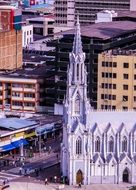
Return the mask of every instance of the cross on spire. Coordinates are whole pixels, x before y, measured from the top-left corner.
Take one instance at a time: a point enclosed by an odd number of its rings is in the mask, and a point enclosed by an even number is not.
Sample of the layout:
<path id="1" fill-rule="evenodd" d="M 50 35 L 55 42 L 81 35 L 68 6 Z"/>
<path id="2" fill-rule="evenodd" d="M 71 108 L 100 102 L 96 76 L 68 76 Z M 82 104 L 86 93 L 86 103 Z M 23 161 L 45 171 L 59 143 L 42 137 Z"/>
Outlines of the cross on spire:
<path id="1" fill-rule="evenodd" d="M 80 27 L 79 19 L 79 15 L 77 13 L 77 19 L 75 31 L 75 35 L 73 44 L 73 48 L 72 53 L 75 53 L 73 54 L 77 55 L 81 53 L 83 53 L 82 48 L 81 34 Z"/>

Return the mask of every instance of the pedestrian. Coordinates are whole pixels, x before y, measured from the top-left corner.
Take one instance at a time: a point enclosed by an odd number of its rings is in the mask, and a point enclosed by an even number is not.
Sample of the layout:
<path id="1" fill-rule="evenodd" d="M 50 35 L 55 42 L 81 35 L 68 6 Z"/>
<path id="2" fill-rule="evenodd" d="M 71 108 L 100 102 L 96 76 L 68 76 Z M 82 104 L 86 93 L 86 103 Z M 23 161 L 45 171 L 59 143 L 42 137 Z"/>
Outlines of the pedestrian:
<path id="1" fill-rule="evenodd" d="M 35 171 L 36 173 L 37 178 L 39 176 L 39 172 L 37 168 Z"/>
<path id="2" fill-rule="evenodd" d="M 13 166 L 15 166 L 15 161 L 13 161 Z"/>
<path id="3" fill-rule="evenodd" d="M 54 181 L 56 184 L 57 180 L 57 176 L 54 176 Z"/>
<path id="4" fill-rule="evenodd" d="M 52 175 L 50 178 L 50 182 L 52 182 Z"/>
<path id="5" fill-rule="evenodd" d="M 78 186 L 80 189 L 81 187 L 81 181 Z"/>
<path id="6" fill-rule="evenodd" d="M 58 153 L 56 156 L 58 160 Z"/>
<path id="7" fill-rule="evenodd" d="M 45 178 L 45 185 L 48 185 L 48 180 L 49 179 Z"/>
<path id="8" fill-rule="evenodd" d="M 46 145 L 44 148 L 44 152 L 46 152 Z"/>
<path id="9" fill-rule="evenodd" d="M 4 179 L 3 184 L 4 186 L 6 183 Z"/>
<path id="10" fill-rule="evenodd" d="M 51 151 L 51 146 L 49 146 L 49 154 Z"/>
<path id="11" fill-rule="evenodd" d="M 20 167 L 19 169 L 19 173 L 21 176 L 22 172 L 22 167 Z"/>

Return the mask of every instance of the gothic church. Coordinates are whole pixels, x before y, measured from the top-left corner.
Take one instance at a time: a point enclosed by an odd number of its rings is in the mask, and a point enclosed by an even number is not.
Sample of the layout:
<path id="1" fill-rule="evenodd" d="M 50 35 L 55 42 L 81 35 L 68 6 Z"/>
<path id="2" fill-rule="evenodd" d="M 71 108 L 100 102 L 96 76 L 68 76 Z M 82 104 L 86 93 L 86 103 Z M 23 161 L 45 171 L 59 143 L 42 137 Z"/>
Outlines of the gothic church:
<path id="1" fill-rule="evenodd" d="M 64 103 L 64 110 L 63 141 L 61 145 L 61 167 L 63 175 L 67 177 L 70 185 L 74 185 L 80 183 L 87 185 L 93 183 L 120 183 L 125 182 L 132 183 L 136 183 L 136 112 L 130 111 L 103 111 L 93 110 L 87 98 L 87 73 L 86 68 L 84 63 L 85 59 L 85 54 L 82 49 L 82 46 L 80 30 L 79 18 L 77 18 L 77 22 L 75 31 L 75 35 L 73 45 L 73 49 L 69 56 L 70 58 L 70 64 L 68 69 L 67 84 L 67 90 L 66 97 Z"/>

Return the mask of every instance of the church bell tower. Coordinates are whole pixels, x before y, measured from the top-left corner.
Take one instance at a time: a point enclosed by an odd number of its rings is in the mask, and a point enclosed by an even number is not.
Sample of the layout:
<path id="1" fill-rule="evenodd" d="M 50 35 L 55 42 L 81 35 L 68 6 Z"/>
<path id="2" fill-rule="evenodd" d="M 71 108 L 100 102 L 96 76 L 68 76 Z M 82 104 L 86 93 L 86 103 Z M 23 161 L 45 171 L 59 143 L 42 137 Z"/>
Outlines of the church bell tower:
<path id="1" fill-rule="evenodd" d="M 72 51 L 69 55 L 70 63 L 68 67 L 67 78 L 67 89 L 66 96 L 64 102 L 64 110 L 63 114 L 64 118 L 63 133 L 63 140 L 61 148 L 62 156 L 61 164 L 63 176 L 66 176 L 68 179 L 70 184 L 75 184 L 79 183 L 79 178 L 76 176 L 79 171 L 82 183 L 87 184 L 88 177 L 89 173 L 87 168 L 85 168 L 89 159 L 89 155 L 88 150 L 86 147 L 87 139 L 87 132 L 89 128 L 89 112 L 91 108 L 89 101 L 87 98 L 87 73 L 85 65 L 85 54 L 83 51 L 80 28 L 79 17 L 78 15 L 75 29 L 75 33 Z"/>

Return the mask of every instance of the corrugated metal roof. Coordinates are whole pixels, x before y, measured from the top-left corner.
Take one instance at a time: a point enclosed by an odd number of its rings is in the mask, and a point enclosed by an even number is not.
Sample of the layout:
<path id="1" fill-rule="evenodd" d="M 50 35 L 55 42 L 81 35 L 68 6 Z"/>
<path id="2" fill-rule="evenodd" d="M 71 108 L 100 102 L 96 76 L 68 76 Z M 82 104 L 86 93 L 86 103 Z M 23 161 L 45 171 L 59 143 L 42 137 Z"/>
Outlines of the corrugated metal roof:
<path id="1" fill-rule="evenodd" d="M 11 130 L 16 130 L 27 127 L 34 125 L 36 125 L 36 122 L 35 121 L 31 121 L 23 119 L 15 118 L 0 118 L 0 128 L 5 128 Z"/>

